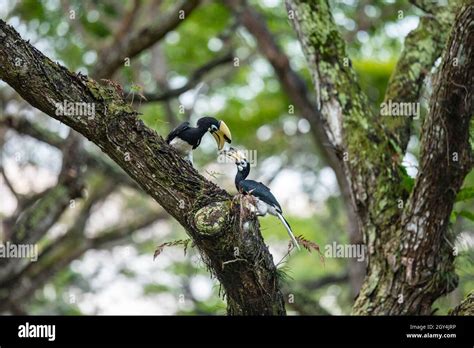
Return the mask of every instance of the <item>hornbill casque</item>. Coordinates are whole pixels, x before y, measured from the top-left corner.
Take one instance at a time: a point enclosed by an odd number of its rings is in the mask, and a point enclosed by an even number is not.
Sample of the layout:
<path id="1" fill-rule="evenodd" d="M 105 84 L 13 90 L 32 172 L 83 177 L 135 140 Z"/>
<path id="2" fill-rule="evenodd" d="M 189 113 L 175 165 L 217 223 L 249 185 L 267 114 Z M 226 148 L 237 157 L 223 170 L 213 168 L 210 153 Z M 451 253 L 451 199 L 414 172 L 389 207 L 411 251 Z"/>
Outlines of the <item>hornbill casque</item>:
<path id="1" fill-rule="evenodd" d="M 241 152 L 231 147 L 229 150 L 222 152 L 227 156 L 234 159 L 238 170 L 235 179 L 235 185 L 238 191 L 246 195 L 252 195 L 255 199 L 255 204 L 253 204 L 255 208 L 257 216 L 264 216 L 268 213 L 278 217 L 286 229 L 294 245 L 300 250 L 299 245 L 295 237 L 289 224 L 282 214 L 283 214 L 282 209 L 279 203 L 271 192 L 269 188 L 262 183 L 251 180 L 246 180 L 246 179 L 250 172 L 250 164 Z"/>
<path id="2" fill-rule="evenodd" d="M 165 141 L 172 146 L 184 157 L 190 162 L 193 163 L 192 151 L 200 145 L 202 137 L 204 136 L 206 132 L 210 132 L 216 141 L 218 150 L 222 150 L 226 142 L 231 143 L 231 134 L 229 129 L 223 120 L 218 120 L 212 117 L 202 117 L 197 122 L 197 127 L 191 127 L 189 122 L 184 122 L 179 125 L 169 133 Z"/>

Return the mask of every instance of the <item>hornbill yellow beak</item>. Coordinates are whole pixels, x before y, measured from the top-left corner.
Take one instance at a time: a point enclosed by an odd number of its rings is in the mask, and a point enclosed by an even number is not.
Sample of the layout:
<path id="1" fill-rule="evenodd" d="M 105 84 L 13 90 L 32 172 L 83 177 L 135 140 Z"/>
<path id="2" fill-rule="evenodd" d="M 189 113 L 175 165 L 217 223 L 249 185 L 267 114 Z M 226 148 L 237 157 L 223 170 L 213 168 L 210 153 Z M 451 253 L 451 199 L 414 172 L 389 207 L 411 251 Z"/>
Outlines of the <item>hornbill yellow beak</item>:
<path id="1" fill-rule="evenodd" d="M 229 129 L 225 123 L 223 122 L 225 121 L 219 121 L 219 129 L 211 133 L 215 140 L 216 140 L 217 146 L 219 151 L 223 149 L 225 142 L 231 143 L 231 134 Z"/>

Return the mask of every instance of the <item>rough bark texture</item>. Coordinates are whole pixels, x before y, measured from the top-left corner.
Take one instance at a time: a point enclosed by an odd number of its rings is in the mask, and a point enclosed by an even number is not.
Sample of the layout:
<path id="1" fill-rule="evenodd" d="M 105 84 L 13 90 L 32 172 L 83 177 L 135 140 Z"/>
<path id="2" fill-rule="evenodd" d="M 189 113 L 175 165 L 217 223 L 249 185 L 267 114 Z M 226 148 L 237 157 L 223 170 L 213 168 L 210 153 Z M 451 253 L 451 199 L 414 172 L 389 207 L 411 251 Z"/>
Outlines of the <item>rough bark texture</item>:
<path id="1" fill-rule="evenodd" d="M 390 102 L 413 103 L 419 101 L 424 80 L 428 76 L 433 65 L 437 58 L 441 56 L 442 51 L 445 45 L 454 17 L 455 6 L 449 7 L 436 7 L 427 5 L 425 6 L 418 4 L 423 10 L 430 9 L 429 15 L 421 17 L 418 27 L 407 35 L 404 42 L 404 48 L 390 79 L 386 91 L 384 101 L 386 103 Z M 404 153 L 408 144 L 411 134 L 410 129 L 412 121 L 412 117 L 389 117 L 384 120 L 384 126 L 386 130 L 390 135 L 400 154 Z M 452 5 L 460 1 L 451 0 Z"/>
<path id="2" fill-rule="evenodd" d="M 93 142 L 112 159 L 172 216 L 182 225 L 193 240 L 210 270 L 222 284 L 227 297 L 229 314 L 284 315 L 285 311 L 283 297 L 280 291 L 272 258 L 262 238 L 255 218 L 248 219 L 253 227 L 249 232 L 241 232 L 241 216 L 238 203 L 233 205 L 229 194 L 204 178 L 175 152 L 156 132 L 146 127 L 129 104 L 125 103 L 121 94 L 114 86 L 102 86 L 88 77 L 71 73 L 67 69 L 52 61 L 21 38 L 15 30 L 0 20 L 0 77 L 19 93 L 28 103 L 80 133 Z M 95 113 L 92 117 L 77 115 L 69 116 L 57 114 L 56 103 L 87 103 L 95 108 Z"/>
<path id="3" fill-rule="evenodd" d="M 357 216 L 352 204 L 350 186 L 337 154 L 324 130 L 323 118 L 318 108 L 309 96 L 305 81 L 293 70 L 287 56 L 278 45 L 273 35 L 269 30 L 263 17 L 248 5 L 246 0 L 226 0 L 227 6 L 232 10 L 239 21 L 254 37 L 258 44 L 259 49 L 273 67 L 283 89 L 299 111 L 302 117 L 308 120 L 311 126 L 312 135 L 317 147 L 318 152 L 326 163 L 333 169 L 341 192 L 348 219 L 348 232 L 350 241 L 353 245 L 362 243 L 362 237 L 359 228 Z M 354 295 L 358 294 L 365 272 L 364 264 L 355 260 L 350 260 L 350 280 Z"/>
<path id="4" fill-rule="evenodd" d="M 369 256 L 368 273 L 354 307 L 354 314 L 429 314 L 433 302 L 440 296 L 452 290 L 457 284 L 452 255 L 452 238 L 448 231 L 448 222 L 455 198 L 467 173 L 472 167 L 472 156 L 469 141 L 469 123 L 472 116 L 473 98 L 469 88 L 474 83 L 473 34 L 473 5 L 465 6 L 456 19 L 435 84 L 429 112 L 423 127 L 419 173 L 413 190 L 409 192 L 402 182 L 401 160 L 409 137 L 409 121 L 403 120 L 393 121 L 370 111 L 367 98 L 361 90 L 345 50 L 345 45 L 331 16 L 330 7 L 327 1 L 288 1 L 287 7 L 311 69 L 319 107 L 330 139 L 339 150 L 347 155 L 343 163 L 346 175 L 351 185 L 352 197 L 362 227 Z M 420 83 L 436 57 L 439 46 L 427 47 L 434 39 L 427 39 L 419 49 L 420 58 L 413 67 L 413 56 L 405 51 L 391 79 L 386 97 L 405 102 L 417 101 L 419 97 Z M 439 18 L 449 21 L 451 8 L 437 8 Z M 416 31 L 407 41 L 407 47 L 412 46 Z M 427 25 L 426 20 L 421 20 L 418 33 Z M 432 26 L 425 35 L 435 35 Z M 407 72 L 404 66 L 411 65 Z M 393 132 L 401 133 L 394 137 Z M 452 63 L 457 57 L 457 64 Z"/>
<path id="5" fill-rule="evenodd" d="M 471 292 L 462 302 L 449 313 L 450 315 L 459 316 L 463 315 L 464 316 L 474 316 L 474 292 Z"/>

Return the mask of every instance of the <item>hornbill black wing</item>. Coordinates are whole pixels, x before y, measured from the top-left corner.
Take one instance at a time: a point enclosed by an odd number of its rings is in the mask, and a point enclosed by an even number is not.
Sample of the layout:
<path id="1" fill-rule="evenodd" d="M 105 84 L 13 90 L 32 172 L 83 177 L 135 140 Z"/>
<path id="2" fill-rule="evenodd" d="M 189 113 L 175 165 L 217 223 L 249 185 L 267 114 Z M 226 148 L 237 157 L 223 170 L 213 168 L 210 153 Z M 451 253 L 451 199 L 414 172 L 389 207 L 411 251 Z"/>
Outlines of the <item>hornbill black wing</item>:
<path id="1" fill-rule="evenodd" d="M 166 142 L 169 144 L 174 138 L 190 128 L 190 123 L 186 121 L 187 122 L 184 122 L 179 125 L 169 133 L 166 139 Z"/>
<path id="2" fill-rule="evenodd" d="M 258 198 L 262 201 L 270 205 L 275 207 L 279 213 L 283 212 L 279 203 L 271 192 L 269 188 L 263 184 L 259 182 L 252 180 L 242 180 L 239 184 L 241 188 L 244 193 L 250 194 Z"/>
<path id="3" fill-rule="evenodd" d="M 251 180 L 242 180 L 239 184 L 240 189 L 245 193 L 250 194 L 256 197 L 271 206 L 275 207 L 277 214 L 276 214 L 281 221 L 288 233 L 293 243 L 298 250 L 300 250 L 299 244 L 295 237 L 289 224 L 282 214 L 282 210 L 280 205 L 268 187 L 261 183 Z"/>

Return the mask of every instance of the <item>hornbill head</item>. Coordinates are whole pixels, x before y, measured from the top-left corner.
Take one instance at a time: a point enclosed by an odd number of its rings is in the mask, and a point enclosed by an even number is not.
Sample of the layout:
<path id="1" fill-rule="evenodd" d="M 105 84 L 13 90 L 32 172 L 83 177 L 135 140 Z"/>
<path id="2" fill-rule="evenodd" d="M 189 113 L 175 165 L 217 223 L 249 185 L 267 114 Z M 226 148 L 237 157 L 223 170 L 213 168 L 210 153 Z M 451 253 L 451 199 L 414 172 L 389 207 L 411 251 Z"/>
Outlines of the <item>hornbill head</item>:
<path id="1" fill-rule="evenodd" d="M 248 166 L 248 162 L 243 152 L 239 151 L 239 150 L 232 147 L 228 150 L 224 152 L 227 157 L 234 159 L 236 166 L 237 164 L 238 171 L 242 171 Z"/>
<path id="2" fill-rule="evenodd" d="M 217 144 L 218 150 L 222 150 L 226 142 L 231 143 L 231 134 L 229 129 L 226 124 L 222 120 L 218 120 L 212 117 L 202 117 L 197 122 L 198 127 L 202 129 L 207 129 L 211 134 L 214 138 Z"/>

